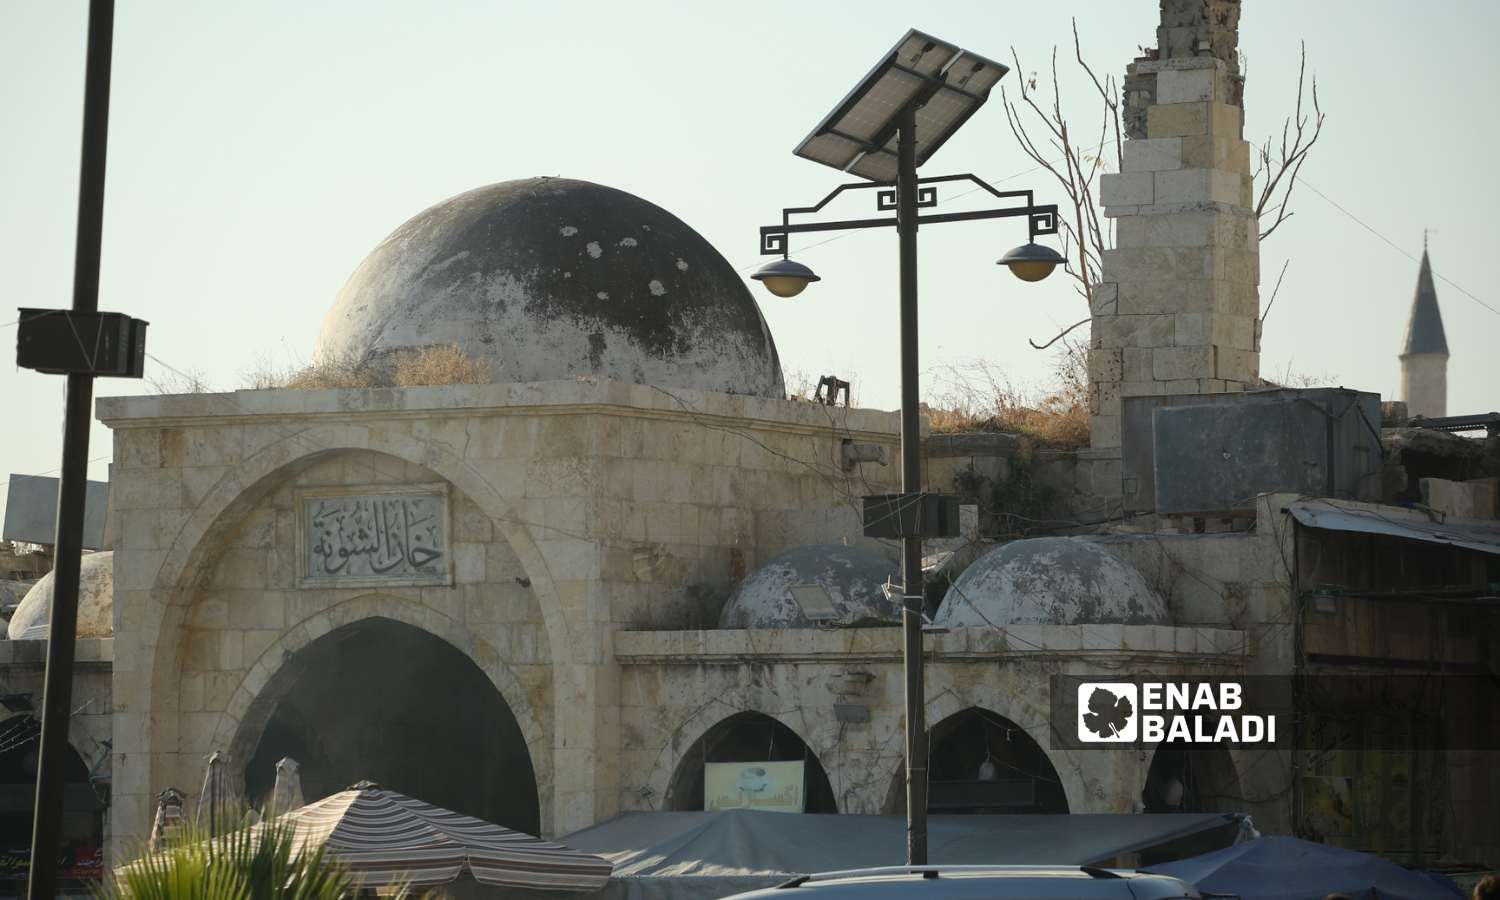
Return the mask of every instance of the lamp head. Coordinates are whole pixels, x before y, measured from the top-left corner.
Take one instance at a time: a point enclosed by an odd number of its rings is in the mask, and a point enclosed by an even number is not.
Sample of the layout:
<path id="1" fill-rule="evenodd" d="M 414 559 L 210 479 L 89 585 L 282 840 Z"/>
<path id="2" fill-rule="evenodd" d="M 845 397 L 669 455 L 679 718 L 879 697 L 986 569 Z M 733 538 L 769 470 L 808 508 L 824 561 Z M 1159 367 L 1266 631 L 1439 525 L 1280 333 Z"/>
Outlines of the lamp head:
<path id="1" fill-rule="evenodd" d="M 810 268 L 800 263 L 783 258 L 766 264 L 749 277 L 761 282 L 770 292 L 779 297 L 790 298 L 800 294 L 809 283 L 821 280 Z"/>
<path id="2" fill-rule="evenodd" d="M 1029 282 L 1039 281 L 1048 277 L 1057 266 L 1066 262 L 1062 256 L 1050 247 L 1030 242 L 1006 253 L 997 263 L 1008 267 L 1016 277 Z"/>

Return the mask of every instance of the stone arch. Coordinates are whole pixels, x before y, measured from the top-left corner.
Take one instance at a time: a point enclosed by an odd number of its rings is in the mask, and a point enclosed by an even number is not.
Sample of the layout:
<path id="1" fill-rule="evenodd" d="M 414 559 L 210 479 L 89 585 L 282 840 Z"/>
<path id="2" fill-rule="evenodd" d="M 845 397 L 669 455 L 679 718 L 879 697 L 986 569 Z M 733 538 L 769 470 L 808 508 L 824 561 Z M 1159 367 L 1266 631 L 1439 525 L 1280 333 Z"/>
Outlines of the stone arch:
<path id="1" fill-rule="evenodd" d="M 214 532 L 231 526 L 290 476 L 338 451 L 369 451 L 425 467 L 460 490 L 495 523 L 525 569 L 538 602 L 555 662 L 566 660 L 569 629 L 550 568 L 529 529 L 489 479 L 441 444 L 385 429 L 353 424 L 330 424 L 292 433 L 253 454 L 218 480 L 179 531 L 169 549 L 165 551 L 150 586 L 168 599 L 147 611 L 141 630 L 147 634 L 161 634 L 166 625 L 175 633 L 199 579 L 208 573 L 215 555 L 209 539 Z M 159 642 L 152 668 L 154 685 L 160 682 L 164 648 L 173 642 Z"/>
<path id="2" fill-rule="evenodd" d="M 990 760 L 990 779 L 1005 779 L 1008 775 L 1034 781 L 1036 811 L 1062 813 L 1070 812 L 1067 794 L 1067 783 L 1043 742 L 1020 722 L 980 705 L 971 704 L 929 720 L 929 808 L 932 813 L 974 810 L 936 808 L 943 800 L 937 782 L 967 779 L 978 782 L 979 778 L 968 774 L 967 768 L 976 768 Z M 951 769 L 955 760 L 944 758 L 953 755 L 958 748 L 947 741 L 949 733 L 976 727 L 982 731 L 986 750 L 983 759 L 976 753 L 966 761 L 963 775 L 943 771 L 946 767 Z M 888 813 L 905 811 L 905 761 L 903 757 L 892 775 L 885 806 Z M 989 752 L 993 739 L 989 731 L 1007 732 L 1000 740 L 1010 742 L 1014 752 L 1006 753 L 1003 748 L 992 758 Z M 976 785 L 964 793 L 973 795 L 980 787 Z M 984 804 L 974 803 L 977 809 Z"/>
<path id="3" fill-rule="evenodd" d="M 455 487 L 489 517 L 518 558 L 527 575 L 543 621 L 554 668 L 567 662 L 569 626 L 548 563 L 528 528 L 490 480 L 443 445 L 383 427 L 338 423 L 317 426 L 291 433 L 257 451 L 222 475 L 206 494 L 164 552 L 134 551 L 128 555 L 131 572 L 117 573 L 116 591 L 148 587 L 154 595 L 139 615 L 138 633 L 155 642 L 154 652 L 143 662 L 144 672 L 130 672 L 125 679 L 145 681 L 128 692 L 142 699 L 141 712 L 178 713 L 174 687 L 183 622 L 199 585 L 211 573 L 218 554 L 216 535 L 225 533 L 283 483 L 332 454 L 343 451 L 368 451 L 426 468 Z M 147 743 L 116 745 L 117 755 L 153 746 L 151 782 L 131 785 L 132 793 L 144 796 L 165 773 L 158 769 L 167 750 L 156 750 L 148 734 L 152 728 L 148 721 L 137 724 Z M 137 566 L 156 562 L 156 572 L 133 572 Z M 121 672 L 116 671 L 116 691 L 120 690 Z"/>
<path id="4" fill-rule="evenodd" d="M 793 733 L 807 747 L 810 754 L 826 775 L 832 773 L 823 761 L 833 741 L 819 741 L 819 735 L 810 730 L 799 708 L 795 711 L 804 721 L 795 721 L 787 711 L 773 710 L 749 702 L 735 702 L 735 698 L 716 697 L 700 707 L 671 733 L 659 753 L 644 787 L 650 808 L 665 809 L 673 778 L 691 750 L 716 726 L 735 715 L 753 713 L 772 719 Z"/>
<path id="5" fill-rule="evenodd" d="M 1176 745 L 1163 741 L 1155 744 L 1148 758 L 1144 760 L 1140 786 L 1141 802 L 1145 812 L 1243 812 L 1245 794 L 1239 775 L 1239 764 L 1229 746 L 1223 744 L 1207 745 Z M 1177 782 L 1176 789 L 1172 790 L 1171 780 Z"/>
<path id="6" fill-rule="evenodd" d="M 337 629 L 364 620 L 385 619 L 413 626 L 452 645 L 483 671 L 510 710 L 523 734 L 537 783 L 542 832 L 551 833 L 554 784 L 550 733 L 543 727 L 523 685 L 493 647 L 462 624 L 436 610 L 388 595 L 372 593 L 336 604 L 292 626 L 254 661 L 219 717 L 213 736 L 213 746 L 227 748 L 232 764 L 228 769 L 233 795 L 244 796 L 243 765 L 249 758 L 279 697 L 271 696 L 266 691 L 294 654 Z"/>
<path id="7" fill-rule="evenodd" d="M 1082 773 L 1082 767 L 1068 752 L 1049 749 L 1049 734 L 1050 709 L 1046 694 L 1036 692 L 1006 693 L 1003 698 L 998 691 L 987 692 L 993 696 L 977 697 L 962 696 L 951 690 L 943 690 L 929 696 L 925 705 L 925 715 L 929 731 L 936 725 L 972 708 L 983 710 L 1013 723 L 1040 748 L 1060 781 L 1067 808 L 1075 812 L 1099 811 L 1088 807 L 1085 800 L 1091 796 Z M 889 774 L 893 792 L 896 785 L 904 784 L 905 770 L 904 752 L 898 746 L 894 765 Z M 885 811 L 890 812 L 892 793 L 887 793 Z"/>
<path id="8" fill-rule="evenodd" d="M 802 773 L 803 812 L 828 814 L 839 812 L 838 802 L 827 773 L 817 755 L 799 734 L 777 718 L 755 711 L 742 711 L 723 718 L 706 730 L 682 756 L 669 782 L 663 804 L 669 808 L 687 811 L 705 809 L 706 764 L 710 762 L 756 762 L 763 760 L 800 764 Z M 748 771 L 765 783 L 766 769 L 744 768 L 741 775 Z"/>
<path id="9" fill-rule="evenodd" d="M 59 877 L 67 894 L 88 890 L 86 885 L 66 876 L 67 869 L 98 867 L 102 875 L 102 850 L 108 801 L 107 773 L 99 771 L 100 760 L 82 752 L 73 731 L 61 760 L 63 770 L 62 817 L 60 823 L 60 856 L 66 861 Z M 15 850 L 30 846 L 35 809 L 35 787 L 41 732 L 40 709 L 9 715 L 0 721 L 0 786 L 4 787 L 4 802 L 0 804 L 0 839 Z M 0 889 L 25 891 L 24 871 L 10 870 L 0 876 Z"/>

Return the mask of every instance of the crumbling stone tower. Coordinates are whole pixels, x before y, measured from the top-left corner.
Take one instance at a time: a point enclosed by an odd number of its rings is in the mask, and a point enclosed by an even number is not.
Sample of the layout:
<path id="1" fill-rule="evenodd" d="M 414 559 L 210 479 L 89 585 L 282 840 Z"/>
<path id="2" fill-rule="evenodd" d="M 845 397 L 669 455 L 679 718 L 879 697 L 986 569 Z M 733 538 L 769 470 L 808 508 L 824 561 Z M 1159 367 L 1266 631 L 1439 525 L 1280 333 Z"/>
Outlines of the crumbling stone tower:
<path id="1" fill-rule="evenodd" d="M 1258 382 L 1258 229 L 1252 206 L 1249 146 L 1243 138 L 1243 82 L 1236 54 L 1240 0 L 1162 0 L 1157 49 L 1126 67 L 1122 172 L 1101 178 L 1101 201 L 1116 226 L 1116 249 L 1105 252 L 1101 280 L 1093 298 L 1089 375 L 1091 383 L 1091 444 L 1096 455 L 1120 447 L 1121 397 L 1245 390 Z"/>

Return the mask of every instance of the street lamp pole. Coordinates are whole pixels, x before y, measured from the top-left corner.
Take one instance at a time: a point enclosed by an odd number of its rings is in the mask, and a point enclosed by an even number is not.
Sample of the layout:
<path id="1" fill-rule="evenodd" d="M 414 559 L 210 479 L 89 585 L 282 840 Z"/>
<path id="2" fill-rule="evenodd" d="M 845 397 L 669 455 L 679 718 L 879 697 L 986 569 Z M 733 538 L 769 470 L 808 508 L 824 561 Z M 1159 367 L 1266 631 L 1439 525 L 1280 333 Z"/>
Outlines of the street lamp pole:
<path id="1" fill-rule="evenodd" d="M 864 536 L 900 540 L 902 551 L 902 605 L 908 865 L 927 865 L 928 739 L 925 718 L 923 658 L 924 591 L 922 564 L 923 537 L 957 537 L 957 499 L 922 492 L 919 399 L 917 236 L 919 225 L 1025 216 L 1030 240 L 1005 254 L 998 262 L 1024 281 L 1039 281 L 1065 261 L 1055 250 L 1035 243 L 1035 237 L 1058 233 L 1057 205 L 1036 205 L 1031 191 L 1001 191 L 972 174 L 918 178 L 918 168 L 985 102 L 993 85 L 1007 72 L 1006 66 L 911 29 L 795 150 L 796 155 L 870 180 L 840 185 L 813 206 L 783 208 L 781 224 L 760 227 L 760 253 L 781 256 L 751 275 L 777 297 L 792 298 L 820 279 L 809 267 L 788 257 L 791 234 L 891 227 L 898 231 L 901 380 L 901 494 L 865 497 Z M 793 224 L 792 216 L 819 213 L 839 195 L 865 189 L 877 190 L 876 209 L 896 216 Z M 1022 200 L 1025 204 L 921 216 L 919 209 L 938 206 L 938 185 L 969 182 L 998 200 Z"/>
<path id="2" fill-rule="evenodd" d="M 897 221 L 899 241 L 901 392 L 901 492 L 910 498 L 922 491 L 920 446 L 917 254 L 917 180 L 915 158 L 916 107 L 909 105 L 899 114 L 898 135 Z M 907 860 L 910 865 L 927 864 L 927 770 L 928 748 L 925 719 L 922 624 L 925 610 L 921 534 L 902 538 L 904 703 L 906 724 L 905 740 L 907 821 Z"/>
<path id="3" fill-rule="evenodd" d="M 947 537 L 939 510 L 949 500 L 922 492 L 919 387 L 919 342 L 917 233 L 920 225 L 1025 216 L 1032 241 L 1005 254 L 999 262 L 1023 280 L 1036 282 L 1065 260 L 1050 248 L 1034 243 L 1035 237 L 1057 232 L 1057 206 L 1035 204 L 1031 191 L 1000 191 L 971 174 L 918 178 L 915 163 L 916 106 L 912 105 L 898 113 L 896 183 L 841 184 L 815 205 L 783 209 L 782 224 L 761 227 L 761 253 L 781 255 L 752 276 L 778 297 L 792 297 L 820 278 L 807 267 L 788 258 L 790 234 L 895 226 L 898 233 L 901 382 L 900 440 L 901 444 L 901 493 L 893 497 L 866 497 L 865 535 L 869 537 L 900 539 L 902 552 L 902 601 L 907 827 L 907 863 L 913 866 L 927 864 L 928 739 L 925 718 L 923 651 L 925 596 L 922 562 L 924 537 Z M 937 185 L 969 181 L 999 200 L 1021 199 L 1024 205 L 949 213 L 918 214 L 921 208 L 938 205 Z M 877 189 L 877 209 L 896 212 L 895 217 L 792 223 L 791 216 L 818 213 L 843 192 Z"/>

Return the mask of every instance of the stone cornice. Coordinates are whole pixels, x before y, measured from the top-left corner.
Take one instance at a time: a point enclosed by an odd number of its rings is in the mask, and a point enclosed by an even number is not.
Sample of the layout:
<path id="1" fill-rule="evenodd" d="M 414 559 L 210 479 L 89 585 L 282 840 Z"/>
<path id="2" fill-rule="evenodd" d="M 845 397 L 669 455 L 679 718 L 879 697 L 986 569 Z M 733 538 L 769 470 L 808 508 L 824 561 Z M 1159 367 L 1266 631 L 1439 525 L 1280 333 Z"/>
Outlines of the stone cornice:
<path id="1" fill-rule="evenodd" d="M 926 658 L 933 662 L 1016 658 L 1127 659 L 1144 663 L 1197 664 L 1238 667 L 1249 657 L 1245 632 L 1220 628 L 1110 625 L 1027 625 L 998 629 L 963 629 L 926 635 Z M 898 662 L 902 655 L 900 628 L 829 629 L 654 631 L 618 631 L 613 636 L 615 662 L 624 665 L 738 665 L 746 663 L 815 663 Z"/>
<path id="2" fill-rule="evenodd" d="M 452 416 L 571 415 L 597 414 L 755 427 L 812 434 L 834 429 L 862 439 L 891 440 L 899 431 L 899 415 L 881 410 L 833 408 L 811 403 L 643 386 L 588 379 L 508 385 L 458 385 L 433 387 L 303 390 L 281 389 L 225 393 L 99 398 L 96 417 L 113 429 L 156 427 L 195 427 L 240 424 L 298 424 L 314 418 L 318 423 L 357 423 Z"/>

